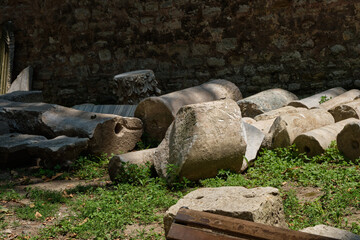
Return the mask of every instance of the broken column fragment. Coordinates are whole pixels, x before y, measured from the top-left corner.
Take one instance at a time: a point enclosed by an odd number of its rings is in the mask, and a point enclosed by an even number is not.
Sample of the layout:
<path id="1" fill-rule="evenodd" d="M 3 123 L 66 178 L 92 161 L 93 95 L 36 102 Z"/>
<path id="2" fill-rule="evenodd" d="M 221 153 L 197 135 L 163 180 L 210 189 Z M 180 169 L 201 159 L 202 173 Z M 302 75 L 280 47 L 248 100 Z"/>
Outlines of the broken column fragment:
<path id="1" fill-rule="evenodd" d="M 358 120 L 353 122 L 346 124 L 342 131 L 338 134 L 337 139 L 337 144 L 339 151 L 343 153 L 346 157 L 352 160 L 354 160 L 360 157 L 360 121 Z"/>
<path id="2" fill-rule="evenodd" d="M 360 121 L 352 118 L 351 119 L 347 119 L 336 123 L 321 127 L 301 134 L 295 138 L 294 143 L 300 152 L 306 153 L 309 157 L 313 157 L 313 156 L 322 154 L 326 149 L 330 147 L 332 141 L 336 141 L 336 138 L 339 133 L 344 127 L 347 124 L 355 121 L 360 122 Z"/>
<path id="3" fill-rule="evenodd" d="M 237 86 L 229 81 L 218 79 L 203 84 L 198 86 L 171 93 L 157 97 L 151 97 L 146 99 L 139 103 L 134 115 L 142 120 L 144 124 L 144 131 L 148 134 L 150 138 L 160 141 L 164 138 L 167 129 L 173 121 L 178 110 L 185 105 L 218 100 L 227 98 L 236 101 L 240 100 L 242 97 L 241 93 Z"/>
<path id="4" fill-rule="evenodd" d="M 273 134 L 272 143 L 272 148 L 283 147 L 287 147 L 291 145 L 296 137 L 302 133 L 318 128 L 331 124 L 335 122 L 331 114 L 323 109 L 312 109 L 307 111 L 296 113 L 282 115 L 276 118 L 269 132 Z"/>
<path id="5" fill-rule="evenodd" d="M 357 99 L 357 100 L 336 106 L 328 110 L 332 115 L 334 118 L 336 122 L 344 120 L 344 119 L 353 118 L 359 119 L 360 117 L 360 99 Z"/>
<path id="6" fill-rule="evenodd" d="M 138 104 L 142 100 L 148 97 L 152 96 L 161 95 L 161 90 L 157 88 L 158 83 L 155 78 L 154 72 L 151 70 L 139 70 L 137 71 L 127 72 L 115 76 L 113 79 L 118 88 L 114 88 L 114 92 L 118 97 L 119 103 L 124 104 Z"/>
<path id="7" fill-rule="evenodd" d="M 126 152 L 133 149 L 140 138 L 142 134 L 142 124 L 140 119 L 134 118 L 126 118 L 114 115 L 91 113 L 81 111 L 52 104 L 38 103 L 20 103 L 5 101 L 0 101 L 0 120 L 7 122 L 11 131 L 32 134 L 42 135 L 50 139 L 63 135 L 70 137 L 89 138 L 89 151 L 94 154 L 110 153 L 118 154 L 122 152 Z"/>
<path id="8" fill-rule="evenodd" d="M 288 106 L 298 107 L 302 107 L 310 109 L 310 108 L 319 107 L 320 104 L 323 99 L 322 98 L 330 99 L 335 97 L 346 92 L 346 90 L 340 87 L 336 87 L 316 94 L 300 100 L 294 101 L 288 104 Z"/>
<path id="9" fill-rule="evenodd" d="M 242 167 L 241 168 L 241 172 L 245 171 L 248 167 L 252 165 L 257 156 L 259 150 L 262 144 L 265 135 L 262 131 L 255 127 L 249 124 L 244 122 L 245 131 L 246 135 L 246 149 L 245 158 L 243 161 Z"/>
<path id="10" fill-rule="evenodd" d="M 157 148 L 153 148 L 151 149 L 146 149 L 144 150 L 131 152 L 119 155 L 116 155 L 112 157 L 109 163 L 108 170 L 110 178 L 112 181 L 116 181 L 118 176 L 121 171 L 124 171 L 124 164 L 128 163 L 129 164 L 134 164 L 139 166 L 143 166 L 149 163 L 152 165 L 154 160 L 154 156 L 156 149 Z"/>
<path id="11" fill-rule="evenodd" d="M 360 97 L 360 90 L 356 89 L 352 89 L 327 101 L 319 105 L 319 107 L 329 110 L 337 106 L 353 101 L 357 98 Z"/>
<path id="12" fill-rule="evenodd" d="M 89 138 L 80 138 L 74 137 L 60 136 L 53 139 L 48 139 L 40 141 L 30 145 L 26 147 L 30 155 L 36 157 L 40 158 L 42 160 L 42 164 L 46 167 L 51 168 L 57 165 L 69 165 L 75 161 L 79 156 L 83 152 L 87 149 Z"/>
<path id="13" fill-rule="evenodd" d="M 8 134 L 0 135 L 0 169 L 11 167 L 20 167 L 25 165 L 29 165 L 34 163 L 32 158 L 28 155 L 27 147 L 32 144 L 43 141 L 47 139 L 43 136 L 29 135 L 25 134 L 13 133 Z"/>
<path id="14" fill-rule="evenodd" d="M 230 99 L 187 105 L 181 108 L 177 114 L 169 136 L 169 155 L 168 162 L 172 167 L 172 172 L 168 177 L 168 181 L 175 180 L 171 177 L 177 176 L 181 179 L 185 177 L 190 180 L 198 180 L 216 176 L 219 169 L 228 169 L 236 172 L 240 172 L 242 165 L 244 155 L 246 150 L 245 131 L 241 117 L 240 110 L 236 102 Z"/>
<path id="15" fill-rule="evenodd" d="M 286 105 L 295 100 L 298 100 L 297 96 L 290 92 L 282 89 L 276 88 L 278 89 L 271 89 L 264 91 L 243 99 L 237 102 L 240 108 L 243 117 L 249 117 L 253 118 L 256 116 L 269 111 L 280 108 Z"/>
<path id="16" fill-rule="evenodd" d="M 296 113 L 298 112 L 305 111 L 308 109 L 299 107 L 298 108 L 290 106 L 286 106 L 267 112 L 266 112 L 255 117 L 254 119 L 257 121 L 261 121 L 265 120 L 274 119 L 284 114 Z"/>

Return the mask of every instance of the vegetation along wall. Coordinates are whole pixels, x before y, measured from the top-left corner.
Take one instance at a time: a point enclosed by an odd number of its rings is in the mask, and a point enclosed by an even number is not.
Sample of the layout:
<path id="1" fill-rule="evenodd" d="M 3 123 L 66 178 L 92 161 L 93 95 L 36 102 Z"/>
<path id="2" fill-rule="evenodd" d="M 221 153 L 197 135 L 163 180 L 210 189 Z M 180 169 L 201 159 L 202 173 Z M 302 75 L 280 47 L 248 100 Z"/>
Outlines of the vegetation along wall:
<path id="1" fill-rule="evenodd" d="M 268 88 L 279 87 L 290 90 L 297 94 L 306 94 L 336 86 L 351 88 L 360 85 L 360 39 L 359 35 L 360 21 L 360 3 L 350 0 L 209 0 L 155 0 L 149 1 L 129 0 L 0 0 L 0 23 L 11 20 L 14 24 L 15 42 L 14 77 L 24 68 L 31 64 L 34 68 L 34 88 L 43 90 L 47 101 L 70 105 L 86 102 L 114 103 L 118 100 L 112 92 L 114 87 L 113 76 L 122 72 L 140 69 L 153 69 L 159 82 L 159 88 L 168 92 L 199 84 L 213 78 L 222 78 L 230 80 L 239 86 L 244 95 L 249 95 Z"/>

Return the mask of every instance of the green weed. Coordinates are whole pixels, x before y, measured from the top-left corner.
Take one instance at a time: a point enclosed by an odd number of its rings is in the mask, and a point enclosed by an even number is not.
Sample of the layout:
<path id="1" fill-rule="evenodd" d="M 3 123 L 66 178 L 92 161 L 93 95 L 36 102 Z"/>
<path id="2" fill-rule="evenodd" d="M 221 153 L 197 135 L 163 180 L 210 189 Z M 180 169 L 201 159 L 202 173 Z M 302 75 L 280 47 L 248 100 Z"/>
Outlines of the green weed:
<path id="1" fill-rule="evenodd" d="M 66 199 L 62 194 L 58 192 L 38 190 L 39 189 L 30 189 L 27 195 L 28 198 L 32 200 L 33 204 L 28 205 L 21 207 L 15 209 L 17 216 L 22 219 L 31 220 L 43 220 L 48 217 L 52 216 L 56 213 L 59 208 L 60 204 L 65 203 Z"/>
<path id="2" fill-rule="evenodd" d="M 81 179 L 85 179 L 87 180 L 96 178 L 100 178 L 106 175 L 107 173 L 107 166 L 109 162 L 110 158 L 105 154 L 99 157 L 90 155 L 91 156 L 82 156 L 73 164 L 72 169 L 73 172 L 72 175 Z"/>

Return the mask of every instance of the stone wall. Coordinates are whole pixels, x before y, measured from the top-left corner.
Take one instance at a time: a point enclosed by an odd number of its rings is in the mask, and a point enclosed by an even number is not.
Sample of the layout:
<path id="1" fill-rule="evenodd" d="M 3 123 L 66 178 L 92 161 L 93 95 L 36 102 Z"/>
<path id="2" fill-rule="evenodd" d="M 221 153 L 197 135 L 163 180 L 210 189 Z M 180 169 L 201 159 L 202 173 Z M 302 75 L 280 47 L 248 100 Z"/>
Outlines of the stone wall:
<path id="1" fill-rule="evenodd" d="M 117 100 L 112 90 L 116 87 L 111 79 L 115 74 L 138 69 L 153 69 L 160 84 L 159 88 L 168 92 L 198 84 L 213 78 L 225 78 L 237 84 L 246 96 L 268 88 L 280 87 L 301 95 L 336 86 L 350 88 L 360 84 L 360 40 L 359 36 L 360 3 L 348 0 L 208 0 L 204 1 L 192 0 L 154 0 L 150 1 L 128 0 L 0 0 L 0 23 L 9 20 L 14 21 L 16 42 L 15 57 L 15 75 L 28 65 L 34 66 L 34 88 L 43 90 L 48 101 L 69 105 L 86 102 L 115 103 Z"/>

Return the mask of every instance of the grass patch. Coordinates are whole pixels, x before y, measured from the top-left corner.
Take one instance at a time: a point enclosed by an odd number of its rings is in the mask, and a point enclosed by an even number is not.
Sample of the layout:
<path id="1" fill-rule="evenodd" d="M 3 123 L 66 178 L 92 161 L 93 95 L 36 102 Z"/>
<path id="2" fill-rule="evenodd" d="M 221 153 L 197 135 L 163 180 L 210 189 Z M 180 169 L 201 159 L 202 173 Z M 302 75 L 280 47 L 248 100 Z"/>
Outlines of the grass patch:
<path id="1" fill-rule="evenodd" d="M 88 155 L 90 156 L 82 156 L 73 164 L 72 169 L 72 176 L 87 180 L 91 179 L 100 178 L 106 175 L 107 173 L 107 166 L 109 162 L 110 158 L 105 154 L 99 157 L 97 156 Z"/>
<path id="2" fill-rule="evenodd" d="M 45 237 L 55 237 L 59 234 L 64 235 L 69 233 L 74 234 L 79 238 L 84 239 L 92 238 L 107 239 L 124 238 L 123 232 L 126 226 L 135 223 L 142 225 L 157 222 L 162 222 L 162 216 L 158 213 L 163 211 L 175 203 L 177 199 L 181 196 L 181 192 L 170 192 L 163 181 L 159 179 L 153 179 L 142 185 L 123 183 L 107 189 L 101 188 L 91 189 L 76 196 L 75 200 L 72 204 L 72 208 L 76 215 L 63 220 L 53 227 L 46 229 L 43 233 Z"/>
<path id="3" fill-rule="evenodd" d="M 61 204 L 66 202 L 66 198 L 62 194 L 58 192 L 38 190 L 36 189 L 30 189 L 27 197 L 32 200 L 32 204 L 21 207 L 15 209 L 15 212 L 19 218 L 27 220 L 43 220 L 48 217 L 52 217 L 56 213 L 59 208 Z"/>
<path id="4" fill-rule="evenodd" d="M 292 182 L 299 186 L 320 188 L 324 194 L 319 198 L 311 202 L 300 203 L 294 191 L 287 192 L 282 191 L 285 213 L 290 228 L 297 230 L 307 227 L 319 224 L 325 224 L 341 228 L 345 228 L 358 234 L 360 225 L 356 222 L 350 226 L 346 224 L 347 215 L 351 215 L 350 209 L 355 209 L 360 210 L 360 171 L 358 162 L 353 163 L 345 159 L 334 146 L 321 155 L 313 158 L 309 158 L 305 155 L 297 153 L 294 147 L 272 150 L 264 150 L 257 159 L 254 167 L 250 168 L 246 174 L 241 175 L 222 170 L 216 178 L 208 179 L 201 181 L 201 185 L 205 187 L 236 186 L 244 186 L 248 188 L 269 186 L 281 189 L 285 182 Z"/>
<path id="5" fill-rule="evenodd" d="M 87 239 L 164 239 L 161 235 L 153 231 L 140 228 L 132 237 L 125 236 L 125 230 L 128 225 L 135 224 L 142 226 L 155 223 L 162 224 L 162 215 L 165 210 L 178 201 L 187 191 L 202 187 L 243 186 L 248 188 L 269 186 L 279 188 L 283 199 L 286 220 L 290 228 L 296 230 L 319 224 L 324 224 L 349 230 L 356 234 L 360 234 L 360 226 L 358 222 L 348 222 L 354 210 L 360 211 L 360 173 L 359 162 L 351 162 L 344 158 L 334 145 L 320 156 L 310 158 L 303 154 L 298 154 L 294 146 L 287 148 L 262 151 L 256 161 L 254 166 L 249 168 L 245 174 L 238 174 L 222 169 L 216 177 L 200 181 L 196 183 L 187 181 L 174 183 L 170 186 L 162 179 L 155 177 L 152 169 L 148 166 L 140 167 L 133 165 L 126 164 L 117 184 L 104 187 L 78 187 L 66 193 L 73 196 L 69 200 L 59 193 L 31 190 L 27 197 L 34 201 L 34 205 L 14 210 L 18 216 L 25 219 L 38 220 L 54 215 L 60 204 L 66 204 L 73 214 L 42 230 L 40 234 L 31 239 L 45 239 L 63 236 L 70 238 Z M 90 157 L 81 157 L 71 170 L 71 174 L 83 179 L 91 179 L 103 177 L 107 172 L 108 157 Z M 322 194 L 311 201 L 300 201 L 297 195 L 296 189 L 285 190 L 286 183 L 290 183 L 297 187 L 312 187 L 321 190 Z M 16 199 L 20 197 L 14 192 L 0 193 L 0 199 Z M 42 213 L 42 218 L 34 218 L 36 212 Z M 0 228 L 2 222 L 0 214 Z"/>

